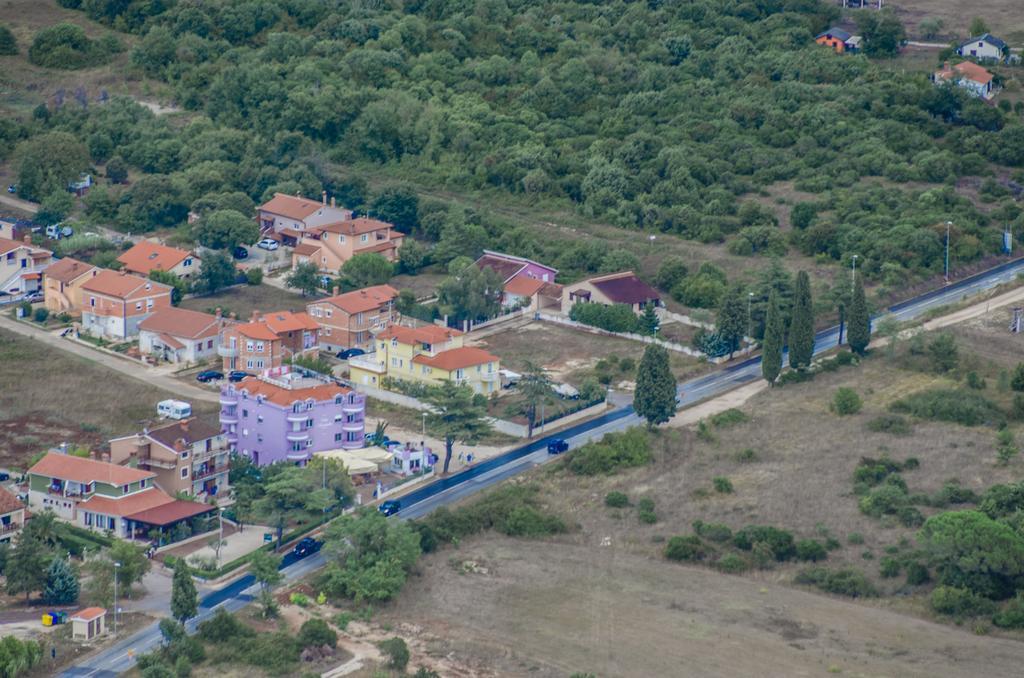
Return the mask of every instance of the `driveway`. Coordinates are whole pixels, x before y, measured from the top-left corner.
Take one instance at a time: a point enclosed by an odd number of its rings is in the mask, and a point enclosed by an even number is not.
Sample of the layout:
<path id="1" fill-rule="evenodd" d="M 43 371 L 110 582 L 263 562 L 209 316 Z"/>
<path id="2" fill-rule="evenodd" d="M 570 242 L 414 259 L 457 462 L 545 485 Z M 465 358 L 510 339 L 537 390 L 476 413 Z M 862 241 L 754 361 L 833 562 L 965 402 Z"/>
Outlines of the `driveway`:
<path id="1" fill-rule="evenodd" d="M 0 194 L 0 203 L 27 213 L 34 214 L 38 211 L 39 205 L 29 201 L 14 197 L 11 195 L 5 192 Z"/>
<path id="2" fill-rule="evenodd" d="M 74 354 L 136 379 L 164 389 L 187 400 L 198 400 L 210 402 L 218 402 L 220 394 L 181 381 L 139 364 L 135 364 L 124 359 L 95 350 L 87 346 L 64 339 L 54 334 L 12 319 L 6 316 L 0 315 L 0 328 L 6 329 L 39 342 Z"/>

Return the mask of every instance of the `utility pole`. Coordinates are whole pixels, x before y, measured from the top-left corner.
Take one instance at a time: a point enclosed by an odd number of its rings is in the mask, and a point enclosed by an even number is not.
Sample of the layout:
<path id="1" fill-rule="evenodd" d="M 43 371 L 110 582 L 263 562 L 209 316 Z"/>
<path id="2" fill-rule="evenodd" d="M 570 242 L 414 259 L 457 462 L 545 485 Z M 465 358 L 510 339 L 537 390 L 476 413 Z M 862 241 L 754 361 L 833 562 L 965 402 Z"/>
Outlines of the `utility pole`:
<path id="1" fill-rule="evenodd" d="M 223 543 L 223 508 L 218 506 L 219 532 L 217 550 L 217 564 L 219 568 L 221 565 L 221 558 Z"/>
<path id="2" fill-rule="evenodd" d="M 748 292 L 747 317 L 747 329 L 746 334 L 748 338 L 753 339 L 751 323 L 752 321 L 751 311 L 751 307 L 752 301 L 754 294 L 753 292 Z"/>
<path id="3" fill-rule="evenodd" d="M 425 440 L 426 430 L 426 421 L 428 416 L 428 412 L 421 412 L 422 422 L 422 436 Z"/>
<path id="4" fill-rule="evenodd" d="M 116 639 L 117 632 L 118 610 L 117 596 L 118 590 L 118 571 L 121 566 L 121 563 L 117 561 L 113 563 L 114 567 L 114 636 Z"/>
<path id="5" fill-rule="evenodd" d="M 945 283 L 949 284 L 949 256 L 950 234 L 950 230 L 952 222 L 947 220 L 946 225 L 945 257 Z"/>
<path id="6" fill-rule="evenodd" d="M 856 284 L 855 278 L 856 274 L 856 263 L 859 256 L 858 254 L 854 254 L 852 257 L 851 282 L 851 294 L 852 294 Z"/>

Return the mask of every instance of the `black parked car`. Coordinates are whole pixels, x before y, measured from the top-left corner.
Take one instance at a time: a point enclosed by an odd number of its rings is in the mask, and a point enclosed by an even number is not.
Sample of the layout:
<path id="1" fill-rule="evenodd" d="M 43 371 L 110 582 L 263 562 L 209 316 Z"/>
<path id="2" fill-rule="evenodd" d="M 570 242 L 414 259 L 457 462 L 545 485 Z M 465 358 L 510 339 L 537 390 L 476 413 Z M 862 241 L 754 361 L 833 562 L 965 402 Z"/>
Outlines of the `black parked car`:
<path id="1" fill-rule="evenodd" d="M 366 353 L 363 349 L 355 348 L 351 348 L 338 352 L 335 356 L 340 359 L 346 360 L 352 357 L 363 355 Z"/>
<path id="2" fill-rule="evenodd" d="M 230 382 L 239 382 L 248 376 L 253 376 L 246 372 L 242 371 L 235 370 L 230 372 L 229 373 L 228 378 Z"/>
<path id="3" fill-rule="evenodd" d="M 304 538 L 294 547 L 293 552 L 297 558 L 304 558 L 320 550 L 323 544 L 321 541 L 311 537 Z"/>
<path id="4" fill-rule="evenodd" d="M 559 438 L 551 440 L 548 444 L 548 454 L 558 454 L 566 451 L 570 448 L 568 442 Z"/>
<path id="5" fill-rule="evenodd" d="M 205 370 L 199 373 L 196 376 L 197 381 L 204 383 L 217 380 L 221 380 L 225 377 L 223 373 L 215 370 Z"/>
<path id="6" fill-rule="evenodd" d="M 243 246 L 236 246 L 232 252 L 232 256 L 236 259 L 245 259 L 249 257 L 249 253 L 247 249 Z"/>
<path id="7" fill-rule="evenodd" d="M 397 500 L 386 500 L 377 508 L 384 516 L 390 516 L 397 513 L 401 510 L 401 503 Z"/>

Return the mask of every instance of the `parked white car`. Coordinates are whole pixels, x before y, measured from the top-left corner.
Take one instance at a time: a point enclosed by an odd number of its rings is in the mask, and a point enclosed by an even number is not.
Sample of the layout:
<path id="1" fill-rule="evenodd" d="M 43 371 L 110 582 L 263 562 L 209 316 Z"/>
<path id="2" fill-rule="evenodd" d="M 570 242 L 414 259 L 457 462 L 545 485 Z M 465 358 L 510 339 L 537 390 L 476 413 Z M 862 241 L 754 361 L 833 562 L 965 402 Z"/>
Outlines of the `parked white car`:
<path id="1" fill-rule="evenodd" d="M 277 250 L 280 246 L 278 242 L 274 240 L 269 238 L 265 238 L 257 243 L 257 247 L 265 250 L 272 251 Z"/>
<path id="2" fill-rule="evenodd" d="M 561 383 L 551 385 L 553 390 L 561 399 L 578 399 L 580 395 L 579 391 L 574 387 L 568 384 Z"/>
<path id="3" fill-rule="evenodd" d="M 48 238 L 55 239 L 66 238 L 73 235 L 73 228 L 58 223 L 46 227 L 45 234 Z"/>

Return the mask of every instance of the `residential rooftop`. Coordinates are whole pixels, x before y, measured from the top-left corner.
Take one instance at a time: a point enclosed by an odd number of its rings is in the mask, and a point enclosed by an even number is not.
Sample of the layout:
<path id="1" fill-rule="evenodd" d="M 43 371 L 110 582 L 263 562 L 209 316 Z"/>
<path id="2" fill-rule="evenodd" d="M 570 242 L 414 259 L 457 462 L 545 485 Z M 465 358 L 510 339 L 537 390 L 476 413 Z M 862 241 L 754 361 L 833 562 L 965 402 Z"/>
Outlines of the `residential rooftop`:
<path id="1" fill-rule="evenodd" d="M 87 458 L 53 452 L 49 452 L 29 469 L 27 473 L 87 484 L 97 482 L 117 486 L 125 485 L 156 477 L 156 473 Z"/>
<path id="2" fill-rule="evenodd" d="M 169 271 L 186 259 L 193 256 L 190 252 L 161 244 L 148 240 L 142 240 L 116 258 L 126 269 L 148 275 L 153 270 Z"/>

